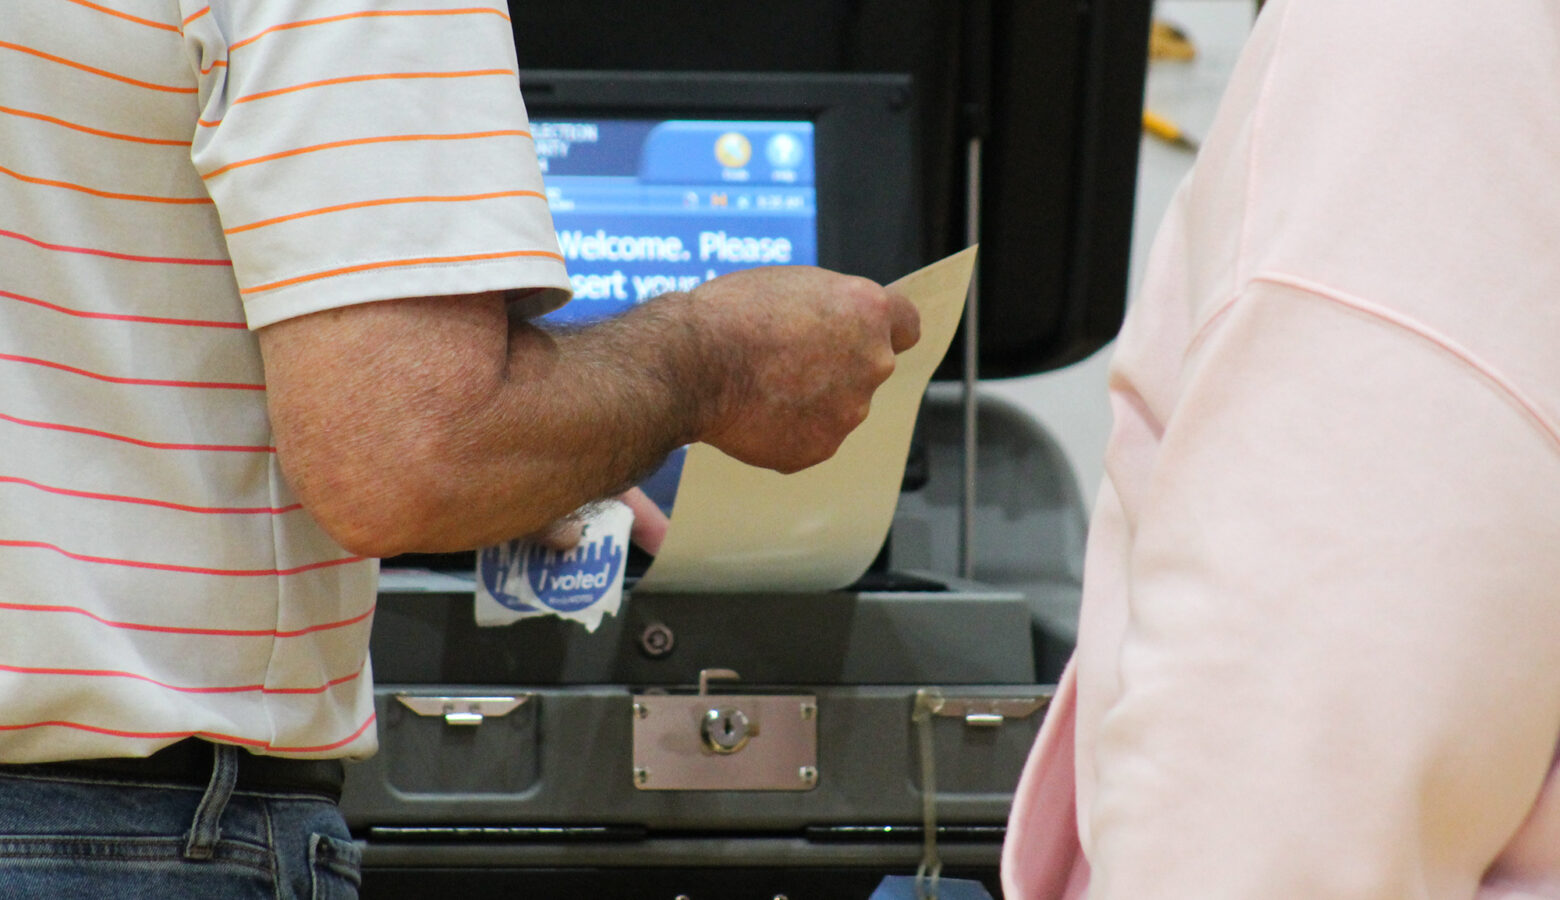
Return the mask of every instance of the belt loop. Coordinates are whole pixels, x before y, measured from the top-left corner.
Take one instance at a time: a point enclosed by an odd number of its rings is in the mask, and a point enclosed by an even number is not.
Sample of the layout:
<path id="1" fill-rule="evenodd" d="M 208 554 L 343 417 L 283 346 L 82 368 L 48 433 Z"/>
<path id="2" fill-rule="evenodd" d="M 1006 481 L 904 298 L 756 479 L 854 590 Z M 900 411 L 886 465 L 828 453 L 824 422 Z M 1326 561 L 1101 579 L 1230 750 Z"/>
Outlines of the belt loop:
<path id="1" fill-rule="evenodd" d="M 213 744 L 213 763 L 210 781 L 195 813 L 183 854 L 186 859 L 205 860 L 212 858 L 220 833 L 220 819 L 234 791 L 238 772 L 238 748 L 234 746 Z"/>

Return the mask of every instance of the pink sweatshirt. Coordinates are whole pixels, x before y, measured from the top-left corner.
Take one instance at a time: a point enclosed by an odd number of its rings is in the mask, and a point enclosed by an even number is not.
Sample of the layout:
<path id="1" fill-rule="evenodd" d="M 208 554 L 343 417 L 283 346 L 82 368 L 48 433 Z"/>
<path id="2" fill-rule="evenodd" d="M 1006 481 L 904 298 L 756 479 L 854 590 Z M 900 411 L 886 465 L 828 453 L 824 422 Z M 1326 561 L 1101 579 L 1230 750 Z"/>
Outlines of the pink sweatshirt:
<path id="1" fill-rule="evenodd" d="M 1089 896 L 1093 900 L 1355 900 L 1560 898 L 1560 782 L 1553 776 L 1560 729 L 1560 4 L 1550 0 L 1274 0 L 1261 17 L 1198 163 L 1170 211 L 1118 345 L 1110 386 L 1116 421 L 1089 544 L 1079 646 L 1016 795 L 1003 865 L 1008 900 Z"/>

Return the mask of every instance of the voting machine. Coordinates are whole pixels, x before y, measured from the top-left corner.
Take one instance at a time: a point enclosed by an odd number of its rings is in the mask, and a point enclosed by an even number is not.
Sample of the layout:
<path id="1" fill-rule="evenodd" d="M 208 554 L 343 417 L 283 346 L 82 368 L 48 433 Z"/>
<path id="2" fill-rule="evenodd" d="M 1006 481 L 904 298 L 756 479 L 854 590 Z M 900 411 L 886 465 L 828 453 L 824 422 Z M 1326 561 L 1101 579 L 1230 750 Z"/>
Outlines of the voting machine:
<path id="1" fill-rule="evenodd" d="M 661 0 L 624 7 L 596 2 L 512 4 L 524 88 L 552 210 L 578 297 L 564 315 L 588 319 L 750 264 L 817 264 L 889 281 L 977 241 L 976 308 L 925 393 L 907 454 L 889 462 L 898 492 L 890 529 L 864 573 L 838 590 L 646 591 L 636 583 L 655 561 L 630 554 L 623 605 L 593 630 L 554 616 L 483 627 L 474 616 L 474 554 L 387 559 L 371 644 L 381 752 L 349 767 L 343 809 L 364 850 L 364 896 L 760 898 L 867 898 L 886 874 L 911 874 L 932 858 L 945 876 L 980 880 L 998 897 L 996 867 L 1013 788 L 1074 638 L 1086 513 L 1065 455 L 1030 415 L 972 390 L 975 380 L 1051 369 L 1087 355 L 1112 337 L 1123 306 L 1148 2 L 1082 4 L 807 2 L 710 13 L 701 4 Z M 659 485 L 676 527 L 676 459 Z M 546 32 L 545 49 L 525 39 Z"/>

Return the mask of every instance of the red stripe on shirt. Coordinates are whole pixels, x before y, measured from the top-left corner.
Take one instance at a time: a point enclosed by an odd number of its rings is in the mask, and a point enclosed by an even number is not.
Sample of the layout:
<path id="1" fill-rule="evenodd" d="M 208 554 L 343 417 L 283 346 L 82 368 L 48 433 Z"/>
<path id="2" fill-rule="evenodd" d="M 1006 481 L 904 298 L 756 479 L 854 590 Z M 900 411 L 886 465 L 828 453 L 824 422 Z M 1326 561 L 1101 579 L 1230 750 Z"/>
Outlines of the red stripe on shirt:
<path id="1" fill-rule="evenodd" d="M 14 731 L 45 727 L 61 727 L 109 736 L 136 739 L 162 739 L 177 740 L 192 737 L 253 747 L 275 753 L 313 753 L 324 752 L 345 746 L 358 738 L 374 724 L 377 717 L 372 713 L 366 721 L 347 737 L 329 744 L 307 747 L 291 747 L 274 745 L 264 741 L 219 733 L 202 731 L 156 732 L 136 732 L 61 720 L 55 720 L 18 724 L 0 725 L 0 731 Z"/>
<path id="2" fill-rule="evenodd" d="M 53 311 L 80 318 L 151 324 L 243 330 L 248 328 L 245 323 L 220 321 L 186 319 L 94 312 L 75 309 L 28 296 L 0 289 L 0 298 L 10 299 L 35 305 Z"/>
<path id="3" fill-rule="evenodd" d="M 284 638 L 298 637 L 358 624 L 372 617 L 376 610 L 376 606 L 371 606 L 364 612 L 347 619 L 315 625 L 289 631 L 282 631 L 275 629 L 223 629 L 157 625 L 108 619 L 81 607 L 55 605 L 8 603 L 0 602 L 0 610 L 19 612 L 65 613 L 84 616 L 106 626 L 118 629 L 193 636 Z"/>
<path id="4" fill-rule="evenodd" d="M 58 431 L 113 440 L 153 449 L 224 452 L 276 453 L 275 447 L 265 446 L 188 444 L 149 441 L 103 431 L 76 426 L 31 420 L 0 413 L 0 420 L 27 427 Z"/>
<path id="5" fill-rule="evenodd" d="M 375 723 L 377 715 L 371 713 L 365 722 L 349 735 L 343 739 L 327 744 L 308 747 L 289 747 L 273 745 L 267 745 L 267 749 L 272 752 L 283 753 L 318 753 L 338 749 L 356 740 Z"/>
<path id="6" fill-rule="evenodd" d="M 319 687 L 305 688 L 264 688 L 262 692 L 266 694 L 279 695 L 321 694 L 335 687 L 348 683 L 357 679 L 363 674 L 361 668 L 358 672 L 329 681 Z"/>
<path id="7" fill-rule="evenodd" d="M 318 632 L 344 627 L 365 621 L 374 614 L 376 607 L 372 605 L 367 611 L 349 619 L 336 622 L 322 624 L 289 631 L 276 631 L 274 635 L 278 638 L 286 638 L 299 637 Z"/>
<path id="8" fill-rule="evenodd" d="M 213 382 L 203 382 L 111 376 L 48 360 L 11 354 L 0 353 L 0 360 L 38 366 L 66 372 L 110 383 L 125 385 L 209 389 L 265 391 L 265 384 Z"/>
<path id="9" fill-rule="evenodd" d="M 144 505 L 197 514 L 260 515 L 280 515 L 300 510 L 303 504 L 297 503 L 283 507 L 203 507 L 139 497 L 85 491 L 44 484 L 15 476 L 0 476 L 0 484 L 17 484 L 57 495 L 75 498 Z"/>
<path id="10" fill-rule="evenodd" d="M 36 722 L 16 724 L 0 724 L 0 732 L 26 730 L 49 727 L 60 727 L 108 736 L 133 739 L 178 740 L 197 737 L 263 749 L 267 747 L 268 742 L 211 732 L 189 731 L 163 732 L 138 732 L 110 728 L 63 720 L 48 720 Z"/>
<path id="11" fill-rule="evenodd" d="M 356 680 L 363 670 L 337 678 L 315 687 L 297 688 L 269 688 L 260 684 L 249 685 L 193 687 L 170 684 L 139 673 L 119 670 L 33 667 L 0 664 L 0 671 L 23 675 L 98 678 L 121 678 L 145 682 L 174 692 L 196 694 L 224 694 L 247 693 L 278 694 L 320 694 L 334 687 Z"/>
<path id="12" fill-rule="evenodd" d="M 11 540 L 0 540 L 0 547 L 46 550 L 80 562 L 183 574 L 207 575 L 225 577 L 282 577 L 364 561 L 362 557 L 349 557 L 321 561 L 287 569 L 227 569 L 169 564 L 97 556 L 71 551 L 51 543 L 39 541 Z"/>
<path id="13" fill-rule="evenodd" d="M 231 259 L 207 259 L 146 256 L 82 247 L 49 243 L 12 231 L 0 230 L 0 238 L 19 240 L 50 251 L 85 254 L 127 261 L 166 264 L 231 267 Z"/>
<path id="14" fill-rule="evenodd" d="M 78 192 L 101 198 L 170 205 L 210 205 L 214 202 L 209 197 L 187 198 L 132 194 L 128 193 L 107 191 L 74 183 L 25 175 L 5 167 L 0 167 L 0 173 L 22 182 L 47 187 L 59 188 Z"/>

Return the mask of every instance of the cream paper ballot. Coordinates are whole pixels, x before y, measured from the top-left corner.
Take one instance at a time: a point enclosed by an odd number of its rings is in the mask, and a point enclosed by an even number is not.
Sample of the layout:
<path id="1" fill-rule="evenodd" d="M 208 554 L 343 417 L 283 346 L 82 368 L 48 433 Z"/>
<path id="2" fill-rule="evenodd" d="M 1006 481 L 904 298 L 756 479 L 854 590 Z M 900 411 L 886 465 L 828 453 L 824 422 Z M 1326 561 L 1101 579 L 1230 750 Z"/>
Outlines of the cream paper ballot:
<path id="1" fill-rule="evenodd" d="M 920 311 L 922 335 L 918 344 L 898 357 L 894 374 L 875 393 L 868 418 L 848 437 L 832 459 L 789 476 L 743 464 L 710 446 L 697 443 L 688 449 L 665 542 L 635 590 L 661 592 L 789 592 L 834 590 L 858 580 L 881 549 L 896 508 L 913 428 L 929 379 L 947 351 L 962 314 L 977 250 L 971 247 L 895 281 L 891 288 L 907 297 Z"/>

